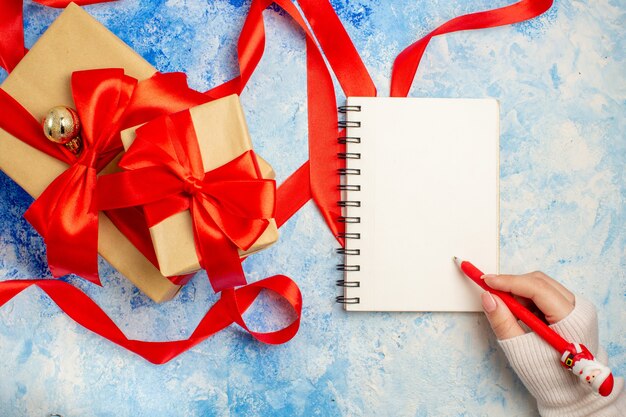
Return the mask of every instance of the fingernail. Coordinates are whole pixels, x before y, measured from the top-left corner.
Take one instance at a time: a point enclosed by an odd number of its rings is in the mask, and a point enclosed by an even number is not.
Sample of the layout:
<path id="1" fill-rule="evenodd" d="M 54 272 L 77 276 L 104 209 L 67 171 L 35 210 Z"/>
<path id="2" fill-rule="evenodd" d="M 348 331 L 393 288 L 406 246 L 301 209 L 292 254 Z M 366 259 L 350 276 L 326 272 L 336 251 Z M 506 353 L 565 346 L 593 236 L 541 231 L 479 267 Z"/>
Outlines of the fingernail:
<path id="1" fill-rule="evenodd" d="M 484 274 L 486 275 L 482 275 L 481 278 L 482 279 L 493 278 L 497 276 L 494 274 Z"/>
<path id="2" fill-rule="evenodd" d="M 487 313 L 491 313 L 495 311 L 497 307 L 496 301 L 493 297 L 489 292 L 486 291 L 482 293 L 481 298 L 483 308 Z"/>

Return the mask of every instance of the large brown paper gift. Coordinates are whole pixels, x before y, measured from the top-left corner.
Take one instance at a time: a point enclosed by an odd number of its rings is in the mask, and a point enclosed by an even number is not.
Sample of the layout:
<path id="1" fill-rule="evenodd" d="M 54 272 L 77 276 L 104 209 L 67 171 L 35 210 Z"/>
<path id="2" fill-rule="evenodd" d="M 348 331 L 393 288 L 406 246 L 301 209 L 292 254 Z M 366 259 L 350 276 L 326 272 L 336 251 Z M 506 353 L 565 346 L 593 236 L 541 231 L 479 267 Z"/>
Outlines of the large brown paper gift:
<path id="1" fill-rule="evenodd" d="M 227 163 L 253 148 L 238 95 L 232 95 L 190 109 L 191 117 L 194 125 L 205 172 L 210 171 Z M 150 232 L 157 257 L 161 273 L 166 276 L 181 275 L 196 271 L 201 268 L 195 247 L 191 213 L 188 209 L 166 219 L 150 228 Z M 239 250 L 239 254 L 243 257 L 262 250 L 278 240 L 278 232 L 276 222 L 272 218 L 268 227 L 255 243 L 246 251 Z M 275 178 L 274 172 L 269 164 L 257 156 L 261 177 L 267 179 Z M 127 151 L 134 139 L 136 127 L 121 132 L 122 141 Z"/>
<path id="2" fill-rule="evenodd" d="M 59 105 L 74 107 L 70 86 L 70 78 L 73 71 L 103 68 L 124 68 L 125 73 L 139 80 L 150 78 L 156 71 L 152 66 L 97 21 L 75 4 L 70 4 L 32 48 L 1 86 L 5 91 L 11 95 L 36 118 L 41 119 L 51 107 Z M 178 292 L 180 286 L 172 284 L 113 224 L 106 215 L 100 212 L 98 251 L 108 262 L 130 280 L 143 292 L 157 302 L 169 300 Z M 34 198 L 38 197 L 53 180 L 67 168 L 66 164 L 24 143 L 0 128 L 0 168 Z"/>

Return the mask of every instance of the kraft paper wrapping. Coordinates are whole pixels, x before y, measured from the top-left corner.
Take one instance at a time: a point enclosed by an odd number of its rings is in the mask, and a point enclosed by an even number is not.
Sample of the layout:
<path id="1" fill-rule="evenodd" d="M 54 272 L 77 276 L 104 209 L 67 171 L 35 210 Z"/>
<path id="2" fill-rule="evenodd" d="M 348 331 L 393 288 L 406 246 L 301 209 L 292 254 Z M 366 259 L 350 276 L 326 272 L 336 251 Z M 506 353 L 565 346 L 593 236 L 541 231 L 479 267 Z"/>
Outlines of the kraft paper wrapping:
<path id="1" fill-rule="evenodd" d="M 70 85 L 72 71 L 102 68 L 123 68 L 127 74 L 140 80 L 147 79 L 157 71 L 128 46 L 78 6 L 70 4 L 37 42 L 1 86 L 28 110 L 36 119 L 41 119 L 52 106 L 61 105 L 74 107 Z M 114 267 L 137 286 L 140 290 L 156 302 L 161 302 L 171 299 L 181 288 L 167 279 L 151 262 L 147 260 L 104 214 L 100 212 L 98 249 L 100 254 Z M 67 168 L 66 164 L 31 147 L 0 128 L 0 168 L 34 198 L 38 197 L 53 180 Z M 111 172 L 116 165 L 115 161 L 104 170 Z"/>
<path id="2" fill-rule="evenodd" d="M 238 95 L 232 95 L 190 109 L 198 141 L 205 172 L 207 172 L 225 164 L 245 152 L 253 148 Z M 188 209 L 170 217 L 150 228 L 151 235 L 161 273 L 166 276 L 181 275 L 199 270 L 200 266 L 195 246 L 191 214 Z M 255 243 L 246 251 L 239 250 L 240 257 L 246 256 L 266 248 L 278 240 L 278 232 L 276 222 L 272 218 L 268 227 Z M 269 164 L 257 155 L 262 178 L 275 179 L 275 173 Z M 136 127 L 120 132 L 125 149 L 129 148 L 135 137 Z"/>

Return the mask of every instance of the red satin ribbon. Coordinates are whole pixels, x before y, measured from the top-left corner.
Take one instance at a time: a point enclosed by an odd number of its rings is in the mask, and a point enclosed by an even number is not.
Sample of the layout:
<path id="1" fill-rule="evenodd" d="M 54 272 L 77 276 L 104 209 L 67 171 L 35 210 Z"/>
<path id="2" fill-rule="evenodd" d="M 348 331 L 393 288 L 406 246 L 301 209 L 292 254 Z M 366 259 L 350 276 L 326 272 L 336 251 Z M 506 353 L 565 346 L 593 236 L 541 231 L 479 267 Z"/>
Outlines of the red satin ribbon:
<path id="1" fill-rule="evenodd" d="M 150 227 L 179 212 L 190 209 L 194 231 L 194 239 L 200 264 L 206 270 L 212 286 L 216 292 L 246 284 L 246 281 L 237 249 L 248 250 L 267 228 L 275 210 L 275 181 L 261 178 L 255 155 L 252 151 L 247 151 L 224 165 L 205 174 L 194 126 L 188 110 L 173 115 L 159 118 L 142 126 L 137 131 L 136 139 L 118 164 L 125 172 L 100 177 L 98 184 L 98 208 L 104 210 L 122 207 L 143 205 L 148 223 Z"/>
<path id="2" fill-rule="evenodd" d="M 0 282 L 0 307 L 25 289 L 34 286 L 41 288 L 66 314 L 83 327 L 138 355 L 155 364 L 163 364 L 198 344 L 213 334 L 235 322 L 241 326 L 256 339 L 264 343 L 275 344 L 285 343 L 295 335 L 299 326 L 302 306 L 302 297 L 297 285 L 290 279 L 282 275 L 276 275 L 237 289 L 224 291 L 221 298 L 211 308 L 188 339 L 160 342 L 148 342 L 126 338 L 124 334 L 100 307 L 84 293 L 77 288 L 63 281 L 53 280 L 12 280 Z M 296 318 L 291 324 L 277 331 L 263 333 L 250 330 L 246 324 L 242 316 L 263 289 L 276 292 L 293 308 Z"/>
<path id="3" fill-rule="evenodd" d="M 241 92 L 262 57 L 265 43 L 265 32 L 262 14 L 263 10 L 273 3 L 279 5 L 304 32 L 306 39 L 309 159 L 280 186 L 277 192 L 277 205 L 276 222 L 280 226 L 312 198 L 334 236 L 343 244 L 343 239 L 339 237 L 344 231 L 344 223 L 340 222 L 341 211 L 337 203 L 342 198 L 338 187 L 337 169 L 343 167 L 343 162 L 337 158 L 337 153 L 345 151 L 345 145 L 338 144 L 337 137 L 342 135 L 337 129 L 336 97 L 331 76 L 316 42 L 316 35 L 346 95 L 363 96 L 376 95 L 375 87 L 348 35 L 328 1 L 303 0 L 299 3 L 312 28 L 317 31 L 313 34 L 295 5 L 289 0 L 255 0 L 244 23 L 238 43 L 239 76 L 209 91 L 212 96 L 219 97 Z"/>
<path id="4" fill-rule="evenodd" d="M 399 54 L 394 62 L 391 80 L 390 96 L 395 97 L 404 97 L 408 94 L 421 59 L 428 44 L 433 37 L 459 31 L 489 28 L 517 23 L 533 18 L 542 14 L 552 6 L 554 0 L 522 0 L 512 5 L 492 10 L 469 14 L 457 17 L 443 24 L 416 42 L 407 47 Z"/>
<path id="5" fill-rule="evenodd" d="M 316 37 L 311 33 L 297 8 L 288 0 L 276 1 L 306 33 L 307 73 L 310 158 L 278 188 L 276 222 L 282 224 L 313 196 L 326 222 L 335 235 L 341 233 L 343 224 L 337 221 L 340 212 L 336 205 L 339 198 L 335 170 L 339 163 L 334 154 L 343 148 L 336 143 L 337 129 L 336 103 L 332 81 L 316 42 L 321 46 L 346 95 L 355 96 L 372 96 L 376 94 L 373 84 L 346 32 L 327 0 L 300 0 L 299 4 Z M 524 0 L 511 6 L 495 10 L 461 17 L 448 22 L 407 48 L 395 62 L 392 78 L 392 96 L 402 96 L 407 94 L 425 48 L 433 36 L 454 31 L 489 27 L 518 22 L 534 17 L 549 8 L 553 1 L 541 0 Z M 176 342 L 148 342 L 130 341 L 106 324 L 89 321 L 89 314 L 98 315 L 95 304 L 85 295 L 77 290 L 66 301 L 62 289 L 67 285 L 59 281 L 45 281 L 45 292 L 82 325 L 155 363 L 164 363 L 196 343 L 179 349 Z M 243 27 L 238 46 L 240 76 L 205 93 L 213 99 L 235 93 L 240 93 L 262 56 L 265 39 L 262 12 L 272 2 L 267 0 L 253 0 L 249 14 Z M 259 288 L 248 290 L 255 283 L 237 290 L 228 290 L 221 293 L 231 319 L 249 331 L 241 318 L 242 313 L 258 294 Z M 301 302 L 293 304 L 297 287 L 286 288 L 282 286 L 272 287 L 288 299 L 298 314 L 296 321 L 281 331 L 280 337 L 271 333 L 260 338 L 258 333 L 250 332 L 255 338 L 267 343 L 281 343 L 293 337 L 298 327 Z M 18 28 L 7 39 L 21 38 L 22 33 L 16 23 L 17 3 L 13 1 L 3 8 L 14 15 L 0 17 L 0 28 Z M 0 286 L 0 305 L 32 282 L 41 287 L 41 281 L 25 281 L 18 290 L 6 285 Z M 0 46 L 0 60 L 8 70 L 20 59 L 6 59 L 6 43 Z M 199 326 L 211 321 L 224 319 L 219 314 L 211 317 L 207 314 Z M 219 325 L 209 330 L 195 331 L 205 337 L 218 330 Z M 14 57 L 25 52 L 23 47 L 12 45 Z M 73 309 L 68 303 L 88 305 L 86 311 Z M 103 322 L 111 321 L 100 309 Z M 244 300 L 238 299 L 239 294 L 245 295 Z"/>

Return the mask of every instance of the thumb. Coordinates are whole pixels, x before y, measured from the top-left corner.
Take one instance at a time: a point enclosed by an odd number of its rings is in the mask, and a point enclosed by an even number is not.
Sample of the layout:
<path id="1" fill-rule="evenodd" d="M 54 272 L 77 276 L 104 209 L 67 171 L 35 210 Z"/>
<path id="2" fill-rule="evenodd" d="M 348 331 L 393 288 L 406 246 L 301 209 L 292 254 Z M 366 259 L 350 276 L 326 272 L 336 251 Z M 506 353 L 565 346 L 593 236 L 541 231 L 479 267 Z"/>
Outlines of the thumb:
<path id="1" fill-rule="evenodd" d="M 518 323 L 515 317 L 501 299 L 497 296 L 486 291 L 481 294 L 481 300 L 484 311 L 493 330 L 498 340 L 503 340 L 526 334 Z"/>

